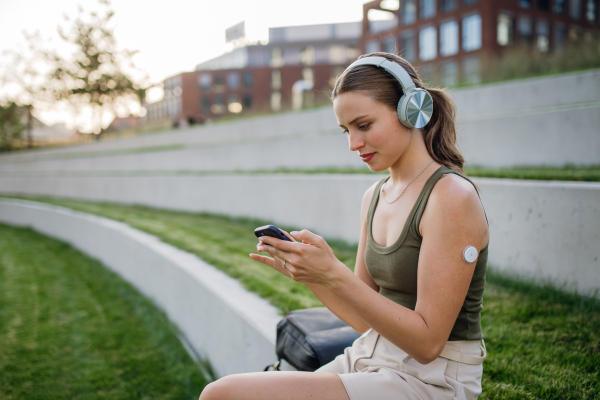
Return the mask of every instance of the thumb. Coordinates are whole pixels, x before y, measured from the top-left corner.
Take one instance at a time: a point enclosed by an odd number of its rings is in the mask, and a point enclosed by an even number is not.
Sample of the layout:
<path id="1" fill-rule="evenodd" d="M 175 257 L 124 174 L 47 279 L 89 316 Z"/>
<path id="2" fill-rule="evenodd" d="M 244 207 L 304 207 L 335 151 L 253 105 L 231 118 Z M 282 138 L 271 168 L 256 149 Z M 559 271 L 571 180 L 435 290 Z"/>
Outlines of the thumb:
<path id="1" fill-rule="evenodd" d="M 305 229 L 304 230 L 297 232 L 299 231 L 293 231 L 289 233 L 294 237 L 294 238 L 302 240 L 303 243 L 316 244 L 323 240 L 321 237 Z"/>

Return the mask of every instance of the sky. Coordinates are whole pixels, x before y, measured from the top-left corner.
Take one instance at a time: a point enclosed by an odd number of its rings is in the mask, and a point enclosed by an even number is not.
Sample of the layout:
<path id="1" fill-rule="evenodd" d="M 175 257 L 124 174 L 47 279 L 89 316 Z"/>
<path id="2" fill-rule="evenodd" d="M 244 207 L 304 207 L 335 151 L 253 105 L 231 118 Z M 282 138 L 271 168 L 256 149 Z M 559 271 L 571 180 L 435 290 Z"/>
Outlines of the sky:
<path id="1" fill-rule="evenodd" d="M 120 48 L 139 51 L 134 60 L 137 67 L 147 72 L 154 84 L 169 76 L 194 69 L 196 64 L 224 53 L 228 48 L 225 42 L 225 29 L 245 20 L 247 40 L 254 41 L 268 39 L 268 28 L 272 27 L 358 21 L 362 19 L 362 4 L 369 0 L 314 0 L 292 1 L 270 0 L 199 0 L 174 0 L 155 2 L 135 0 L 113 0 L 111 6 L 115 12 L 113 20 L 114 32 Z M 1 55 L 6 50 L 15 49 L 24 45 L 23 31 L 32 33 L 38 30 L 43 38 L 53 38 L 53 43 L 60 42 L 56 30 L 59 25 L 68 26 L 62 15 L 76 16 L 78 4 L 88 10 L 101 8 L 96 0 L 0 0 L 0 67 L 6 63 L 6 58 Z M 62 119 L 52 115 L 41 120 Z"/>

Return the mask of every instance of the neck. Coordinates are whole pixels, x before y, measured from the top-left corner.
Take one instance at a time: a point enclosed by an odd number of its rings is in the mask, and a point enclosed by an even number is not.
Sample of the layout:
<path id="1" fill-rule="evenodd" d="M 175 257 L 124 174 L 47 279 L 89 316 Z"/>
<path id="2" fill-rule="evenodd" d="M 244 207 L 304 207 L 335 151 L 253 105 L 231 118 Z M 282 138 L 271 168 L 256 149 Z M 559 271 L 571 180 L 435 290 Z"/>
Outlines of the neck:
<path id="1" fill-rule="evenodd" d="M 390 174 L 390 184 L 394 185 L 398 183 L 401 184 L 405 184 L 413 179 L 433 160 L 427 151 L 422 135 L 421 130 L 417 129 L 410 129 L 410 141 L 408 146 L 401 156 L 388 170 Z M 431 166 L 438 165 L 435 162 Z"/>

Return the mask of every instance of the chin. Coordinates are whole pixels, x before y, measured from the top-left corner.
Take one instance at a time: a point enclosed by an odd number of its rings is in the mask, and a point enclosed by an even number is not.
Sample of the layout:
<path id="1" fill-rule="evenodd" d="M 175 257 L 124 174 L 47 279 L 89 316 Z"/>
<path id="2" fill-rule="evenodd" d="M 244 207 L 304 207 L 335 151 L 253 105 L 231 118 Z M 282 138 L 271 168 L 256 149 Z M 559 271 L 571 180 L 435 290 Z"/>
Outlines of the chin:
<path id="1" fill-rule="evenodd" d="M 368 168 L 373 172 L 379 172 L 387 170 L 389 168 L 383 168 L 380 166 L 367 164 Z"/>

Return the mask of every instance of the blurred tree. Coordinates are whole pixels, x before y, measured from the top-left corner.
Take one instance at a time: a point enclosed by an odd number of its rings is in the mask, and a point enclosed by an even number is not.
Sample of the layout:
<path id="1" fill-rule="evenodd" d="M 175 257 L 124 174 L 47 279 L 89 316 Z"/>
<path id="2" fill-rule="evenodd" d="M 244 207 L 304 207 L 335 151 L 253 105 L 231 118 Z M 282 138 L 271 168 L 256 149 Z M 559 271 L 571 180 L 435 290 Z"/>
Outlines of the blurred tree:
<path id="1" fill-rule="evenodd" d="M 16 103 L 11 102 L 5 106 L 0 105 L 0 151 L 7 151 L 13 149 L 16 141 L 20 141 L 22 139 L 22 135 L 25 129 L 25 125 L 23 122 L 23 108 L 19 107 Z"/>
<path id="2" fill-rule="evenodd" d="M 21 52 L 11 51 L 13 60 L 3 80 L 16 85 L 20 88 L 20 105 L 34 105 L 67 104 L 69 110 L 77 121 L 79 131 L 90 131 L 99 135 L 102 131 L 104 116 L 108 113 L 116 116 L 118 110 L 129 110 L 134 102 L 140 105 L 145 95 L 145 89 L 140 82 L 148 79 L 133 65 L 132 57 L 137 51 L 119 50 L 110 23 L 114 15 L 108 0 L 98 0 L 103 7 L 102 11 L 85 13 L 83 8 L 79 5 L 79 12 L 66 31 L 59 25 L 58 32 L 63 41 L 72 49 L 72 53 L 67 57 L 54 50 L 46 49 L 38 34 L 25 35 L 29 49 L 27 58 Z M 91 113 L 92 117 L 91 123 L 83 118 Z"/>

